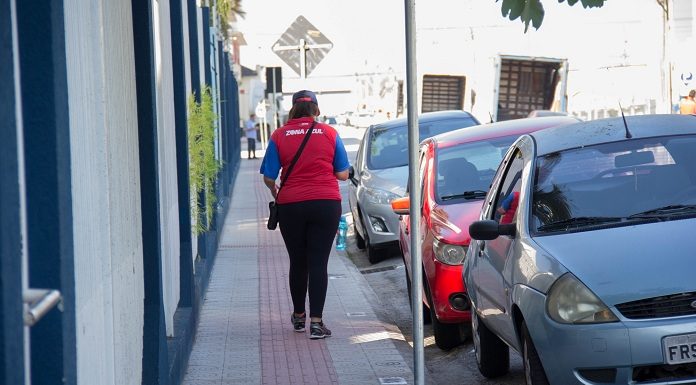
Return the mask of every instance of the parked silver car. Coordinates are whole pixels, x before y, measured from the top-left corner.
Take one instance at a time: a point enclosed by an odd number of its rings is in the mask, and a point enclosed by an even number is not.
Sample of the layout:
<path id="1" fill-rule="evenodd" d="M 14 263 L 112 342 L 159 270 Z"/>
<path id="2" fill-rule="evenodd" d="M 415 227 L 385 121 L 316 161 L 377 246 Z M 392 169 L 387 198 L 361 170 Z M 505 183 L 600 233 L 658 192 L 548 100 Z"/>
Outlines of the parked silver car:
<path id="1" fill-rule="evenodd" d="M 472 302 L 472 331 L 478 367 L 485 377 L 498 377 L 508 372 L 510 346 L 522 355 L 527 384 L 677 384 L 696 383 L 696 189 L 696 116 L 648 115 L 598 120 L 543 130 L 523 136 L 510 148 L 496 174 L 479 219 L 468 228 L 472 239 L 462 275 Z"/>
<path id="2" fill-rule="evenodd" d="M 355 165 L 350 168 L 350 180 L 349 203 L 354 220 L 353 220 L 358 248 L 366 248 L 369 261 L 374 263 L 386 257 L 388 250 L 398 250 L 398 217 L 392 210 L 390 204 L 393 199 L 404 196 L 408 177 L 408 130 L 406 117 L 371 126 L 367 129 L 360 144 L 356 158 Z M 458 110 L 423 113 L 419 117 L 420 140 L 442 133 L 479 124 L 479 121 L 467 112 Z"/>

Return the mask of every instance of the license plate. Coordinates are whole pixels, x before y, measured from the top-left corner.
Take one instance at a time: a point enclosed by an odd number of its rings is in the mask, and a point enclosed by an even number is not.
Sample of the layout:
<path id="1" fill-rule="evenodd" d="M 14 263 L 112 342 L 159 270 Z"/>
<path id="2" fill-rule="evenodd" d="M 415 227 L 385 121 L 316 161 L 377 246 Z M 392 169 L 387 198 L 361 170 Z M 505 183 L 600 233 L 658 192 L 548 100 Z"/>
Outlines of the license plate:
<path id="1" fill-rule="evenodd" d="M 689 334 L 665 337 L 662 342 L 665 359 L 665 364 L 679 364 L 696 362 L 696 333 L 692 334 Z"/>

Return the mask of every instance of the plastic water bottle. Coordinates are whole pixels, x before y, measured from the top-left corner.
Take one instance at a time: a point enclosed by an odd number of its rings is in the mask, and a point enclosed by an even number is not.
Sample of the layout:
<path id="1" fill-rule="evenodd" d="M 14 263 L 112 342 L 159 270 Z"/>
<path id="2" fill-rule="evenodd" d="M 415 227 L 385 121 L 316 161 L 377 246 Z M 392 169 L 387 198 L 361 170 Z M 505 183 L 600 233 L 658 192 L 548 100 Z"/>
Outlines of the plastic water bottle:
<path id="1" fill-rule="evenodd" d="M 346 246 L 346 236 L 348 227 L 347 222 L 345 216 L 341 216 L 339 222 L 336 240 L 336 250 L 345 250 Z"/>

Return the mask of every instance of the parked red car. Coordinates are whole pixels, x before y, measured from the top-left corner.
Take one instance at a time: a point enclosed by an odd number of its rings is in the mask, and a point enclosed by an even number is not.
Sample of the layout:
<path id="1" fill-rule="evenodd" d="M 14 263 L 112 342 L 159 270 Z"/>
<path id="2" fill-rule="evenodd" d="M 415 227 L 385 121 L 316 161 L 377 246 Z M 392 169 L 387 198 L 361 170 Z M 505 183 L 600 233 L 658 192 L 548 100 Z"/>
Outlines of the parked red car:
<path id="1" fill-rule="evenodd" d="M 576 118 L 564 116 L 519 119 L 466 128 L 435 136 L 423 141 L 420 148 L 420 183 L 422 191 L 420 233 L 422 241 L 423 281 L 423 304 L 424 320 L 432 322 L 436 345 L 441 349 L 448 350 L 462 343 L 470 334 L 470 303 L 462 279 L 462 266 L 470 240 L 468 230 L 469 224 L 478 219 L 483 202 L 499 164 L 509 147 L 520 135 L 546 128 L 579 122 Z M 408 213 L 410 201 L 408 196 L 392 201 L 392 210 L 401 215 L 399 241 L 405 265 L 407 284 L 410 297 L 411 283 L 410 223 Z"/>

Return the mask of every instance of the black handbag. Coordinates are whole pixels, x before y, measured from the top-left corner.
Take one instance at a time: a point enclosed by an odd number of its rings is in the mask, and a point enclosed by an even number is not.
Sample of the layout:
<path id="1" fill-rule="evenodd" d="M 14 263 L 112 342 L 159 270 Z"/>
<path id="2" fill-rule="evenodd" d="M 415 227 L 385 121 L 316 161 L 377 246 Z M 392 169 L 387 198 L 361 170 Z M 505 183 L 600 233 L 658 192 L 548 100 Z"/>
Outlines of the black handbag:
<path id="1" fill-rule="evenodd" d="M 276 194 L 276 200 L 269 202 L 269 215 L 267 225 L 268 230 L 276 230 L 278 223 L 278 213 L 277 198 L 283 186 L 287 180 L 294 167 L 308 140 L 314 128 L 316 122 L 313 122 L 311 126 L 307 132 L 290 165 L 289 164 L 288 170 L 281 182 L 280 186 Z"/>
<path id="2" fill-rule="evenodd" d="M 270 203 L 269 201 L 269 215 L 267 224 L 267 228 L 270 230 L 274 230 L 277 228 L 278 220 L 278 208 L 275 201 L 271 201 Z"/>

